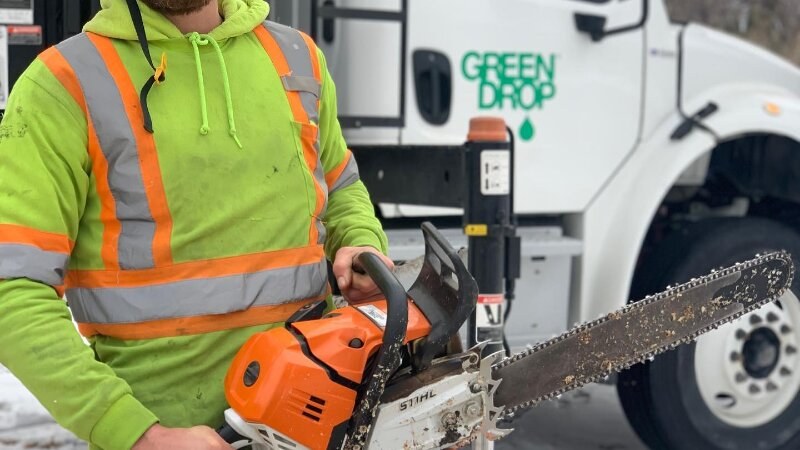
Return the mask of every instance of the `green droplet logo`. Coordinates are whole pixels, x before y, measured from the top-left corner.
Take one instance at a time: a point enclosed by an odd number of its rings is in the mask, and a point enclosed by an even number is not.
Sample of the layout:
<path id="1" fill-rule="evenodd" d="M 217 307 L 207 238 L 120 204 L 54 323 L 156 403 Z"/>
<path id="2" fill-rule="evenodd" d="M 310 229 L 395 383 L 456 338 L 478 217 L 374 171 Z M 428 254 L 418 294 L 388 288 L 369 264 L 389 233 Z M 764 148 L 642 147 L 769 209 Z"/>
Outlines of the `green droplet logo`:
<path id="1" fill-rule="evenodd" d="M 520 138 L 525 141 L 529 141 L 533 139 L 535 135 L 535 127 L 530 119 L 526 117 L 520 128 L 519 133 Z"/>

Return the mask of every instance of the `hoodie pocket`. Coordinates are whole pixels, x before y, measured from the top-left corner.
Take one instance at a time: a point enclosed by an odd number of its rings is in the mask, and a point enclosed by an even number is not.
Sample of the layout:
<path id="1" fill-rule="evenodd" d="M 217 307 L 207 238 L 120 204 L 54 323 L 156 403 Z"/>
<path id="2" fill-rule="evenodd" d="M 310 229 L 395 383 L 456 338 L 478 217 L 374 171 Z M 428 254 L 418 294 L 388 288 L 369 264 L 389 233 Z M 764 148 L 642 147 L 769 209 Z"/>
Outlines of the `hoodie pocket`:
<path id="1" fill-rule="evenodd" d="M 318 142 L 319 130 L 317 125 L 309 123 L 292 122 L 294 132 L 297 156 L 301 163 L 303 180 L 305 188 L 308 205 L 309 216 L 320 220 L 327 200 L 327 188 L 324 177 L 324 172 L 319 155 L 319 146 Z"/>

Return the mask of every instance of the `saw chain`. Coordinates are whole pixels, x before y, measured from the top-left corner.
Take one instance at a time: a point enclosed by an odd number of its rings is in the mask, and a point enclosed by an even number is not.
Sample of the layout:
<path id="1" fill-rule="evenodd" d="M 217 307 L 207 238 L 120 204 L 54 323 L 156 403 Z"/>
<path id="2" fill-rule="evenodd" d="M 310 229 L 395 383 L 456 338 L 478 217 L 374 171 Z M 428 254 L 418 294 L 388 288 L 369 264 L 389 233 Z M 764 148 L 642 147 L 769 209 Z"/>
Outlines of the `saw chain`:
<path id="1" fill-rule="evenodd" d="M 794 267 L 790 256 L 784 252 L 774 252 L 706 275 L 631 304 L 619 310 L 578 326 L 557 337 L 537 345 L 494 364 L 492 368 L 492 378 L 500 382 L 494 397 L 494 404 L 499 406 L 499 417 L 510 419 L 517 413 L 587 384 L 604 380 L 610 375 L 653 358 L 659 354 L 694 340 L 699 336 L 779 298 L 792 284 Z"/>

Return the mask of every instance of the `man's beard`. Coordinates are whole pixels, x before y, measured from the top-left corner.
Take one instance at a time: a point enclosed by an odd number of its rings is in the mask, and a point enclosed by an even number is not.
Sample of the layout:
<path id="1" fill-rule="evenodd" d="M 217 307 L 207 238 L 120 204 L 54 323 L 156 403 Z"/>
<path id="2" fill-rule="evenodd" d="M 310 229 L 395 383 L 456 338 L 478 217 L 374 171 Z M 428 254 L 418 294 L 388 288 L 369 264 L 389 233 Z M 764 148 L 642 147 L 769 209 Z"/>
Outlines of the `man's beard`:
<path id="1" fill-rule="evenodd" d="M 151 8 L 163 14 L 174 15 L 185 15 L 199 10 L 210 3 L 212 0 L 142 0 L 142 2 Z"/>

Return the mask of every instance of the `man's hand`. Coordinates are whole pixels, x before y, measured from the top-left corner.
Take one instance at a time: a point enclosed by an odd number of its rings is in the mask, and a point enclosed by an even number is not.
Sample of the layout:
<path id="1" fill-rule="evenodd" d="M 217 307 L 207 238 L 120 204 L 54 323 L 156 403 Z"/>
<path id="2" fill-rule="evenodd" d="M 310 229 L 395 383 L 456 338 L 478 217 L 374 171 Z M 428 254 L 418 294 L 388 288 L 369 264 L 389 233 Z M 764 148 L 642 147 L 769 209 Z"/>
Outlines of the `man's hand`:
<path id="1" fill-rule="evenodd" d="M 158 450 L 162 449 L 177 450 L 230 450 L 233 448 L 228 444 L 211 428 L 204 426 L 200 426 L 189 428 L 168 428 L 155 424 L 145 432 L 142 436 L 133 446 L 131 450 Z"/>
<path id="2" fill-rule="evenodd" d="M 343 247 L 336 253 L 333 265 L 333 272 L 336 278 L 340 290 L 346 299 L 351 302 L 359 302 L 370 298 L 380 294 L 379 289 L 368 275 L 361 273 L 360 266 L 357 260 L 358 255 L 365 252 L 373 253 L 379 256 L 391 270 L 394 266 L 393 262 L 379 251 L 372 247 Z"/>

